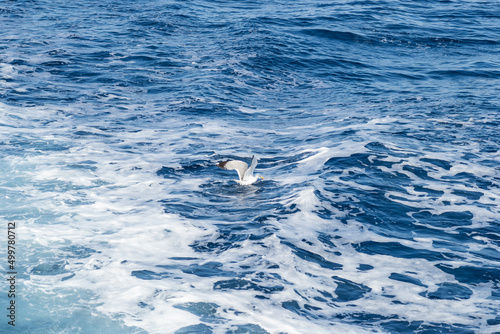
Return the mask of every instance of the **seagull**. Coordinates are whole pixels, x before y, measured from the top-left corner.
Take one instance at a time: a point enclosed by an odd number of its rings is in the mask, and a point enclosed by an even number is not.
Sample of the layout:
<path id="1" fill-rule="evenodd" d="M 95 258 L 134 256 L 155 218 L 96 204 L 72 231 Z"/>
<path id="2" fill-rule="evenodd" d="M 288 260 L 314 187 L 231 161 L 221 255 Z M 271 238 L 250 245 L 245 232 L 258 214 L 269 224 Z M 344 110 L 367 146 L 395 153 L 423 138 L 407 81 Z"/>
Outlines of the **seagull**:
<path id="1" fill-rule="evenodd" d="M 260 174 L 254 177 L 253 173 L 257 164 L 258 159 L 254 156 L 252 156 L 252 161 L 250 167 L 248 167 L 248 164 L 242 161 L 238 160 L 231 160 L 220 162 L 216 165 L 219 167 L 228 170 L 236 170 L 238 174 L 239 178 L 239 183 L 247 185 L 256 182 L 259 178 L 264 179 Z"/>

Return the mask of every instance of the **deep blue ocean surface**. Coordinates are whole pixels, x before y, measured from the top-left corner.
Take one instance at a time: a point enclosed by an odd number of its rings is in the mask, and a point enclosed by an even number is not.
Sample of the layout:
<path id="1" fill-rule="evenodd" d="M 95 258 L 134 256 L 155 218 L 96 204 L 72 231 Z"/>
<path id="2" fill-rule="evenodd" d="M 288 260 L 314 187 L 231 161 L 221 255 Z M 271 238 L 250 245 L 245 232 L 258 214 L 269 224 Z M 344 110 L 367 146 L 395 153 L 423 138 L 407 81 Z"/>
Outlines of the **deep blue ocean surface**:
<path id="1" fill-rule="evenodd" d="M 1 333 L 214 333 L 218 334 L 441 333 L 500 333 L 500 5 L 499 1 L 319 0 L 280 1 L 181 0 L 102 1 L 0 1 L 0 203 Z M 7 225 L 16 222 L 16 327 L 8 326 Z M 249 186 L 236 183 L 236 172 L 217 168 L 217 162 L 235 158 L 249 162 L 253 154 L 260 159 L 256 171 L 265 178 Z"/>

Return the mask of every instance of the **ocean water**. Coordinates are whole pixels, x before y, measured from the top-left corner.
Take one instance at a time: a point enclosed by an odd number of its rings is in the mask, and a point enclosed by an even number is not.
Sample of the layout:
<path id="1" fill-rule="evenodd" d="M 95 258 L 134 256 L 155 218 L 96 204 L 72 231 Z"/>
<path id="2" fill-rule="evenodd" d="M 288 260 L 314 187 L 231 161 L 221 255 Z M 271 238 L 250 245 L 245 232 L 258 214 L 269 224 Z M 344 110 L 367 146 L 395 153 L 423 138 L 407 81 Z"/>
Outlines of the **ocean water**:
<path id="1" fill-rule="evenodd" d="M 1 333 L 273 333 L 500 333 L 500 5 L 498 1 L 316 0 L 282 1 L 179 0 L 103 1 L 18 0 L 0 2 L 0 188 L 1 258 L 0 329 Z M 8 290 L 7 225 L 16 222 L 16 327 L 7 324 Z M 265 178 L 251 185 L 238 185 L 235 172 L 218 168 L 215 163 L 229 159 L 250 160 L 253 154 L 260 159 L 256 171 Z"/>

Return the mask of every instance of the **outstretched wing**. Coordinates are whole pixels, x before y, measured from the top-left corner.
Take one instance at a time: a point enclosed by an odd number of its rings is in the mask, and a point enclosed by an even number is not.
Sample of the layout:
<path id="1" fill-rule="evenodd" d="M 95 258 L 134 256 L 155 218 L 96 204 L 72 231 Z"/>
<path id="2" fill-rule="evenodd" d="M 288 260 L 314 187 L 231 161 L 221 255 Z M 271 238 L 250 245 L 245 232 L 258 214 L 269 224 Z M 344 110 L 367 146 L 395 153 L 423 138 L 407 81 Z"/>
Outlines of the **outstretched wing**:
<path id="1" fill-rule="evenodd" d="M 246 171 L 243 176 L 243 179 L 246 180 L 253 176 L 253 173 L 255 169 L 257 164 L 257 160 L 259 160 L 254 156 L 252 156 L 252 161 L 250 166 Z"/>
<path id="2" fill-rule="evenodd" d="M 230 161 L 226 161 L 218 163 L 217 166 L 224 169 L 231 170 L 236 170 L 238 174 L 240 180 L 243 180 L 246 171 L 247 171 L 248 167 L 247 163 L 237 160 L 228 160 Z"/>

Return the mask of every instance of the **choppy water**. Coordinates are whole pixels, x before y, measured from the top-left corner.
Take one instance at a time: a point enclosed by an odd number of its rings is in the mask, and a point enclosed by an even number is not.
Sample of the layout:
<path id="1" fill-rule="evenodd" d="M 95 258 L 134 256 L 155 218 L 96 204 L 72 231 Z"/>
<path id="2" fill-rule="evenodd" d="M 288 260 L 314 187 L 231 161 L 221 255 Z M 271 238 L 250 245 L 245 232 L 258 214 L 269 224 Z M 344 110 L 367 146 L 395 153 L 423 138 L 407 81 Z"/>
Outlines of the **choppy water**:
<path id="1" fill-rule="evenodd" d="M 44 333 L 500 333 L 500 4 L 496 1 L 134 1 L 55 1 L 5 1 L 0 4 L 0 199 L 2 232 L 11 221 L 17 222 L 18 267 L 17 322 L 14 332 L 1 313 L 2 332 Z M 248 161 L 253 154 L 260 158 L 256 171 L 266 179 L 246 187 L 235 183 L 236 173 L 216 168 L 216 162 L 234 157 Z M 5 292 L 0 294 L 1 310 L 9 302 Z M 7 271 L 6 259 L 0 261 L 3 273 Z M 6 236 L 0 247 L 5 255 Z"/>

